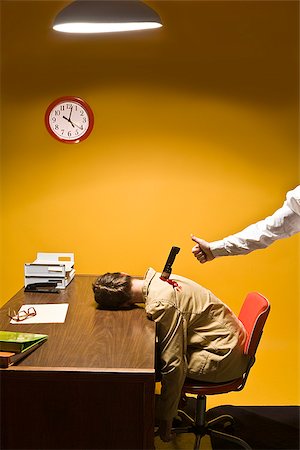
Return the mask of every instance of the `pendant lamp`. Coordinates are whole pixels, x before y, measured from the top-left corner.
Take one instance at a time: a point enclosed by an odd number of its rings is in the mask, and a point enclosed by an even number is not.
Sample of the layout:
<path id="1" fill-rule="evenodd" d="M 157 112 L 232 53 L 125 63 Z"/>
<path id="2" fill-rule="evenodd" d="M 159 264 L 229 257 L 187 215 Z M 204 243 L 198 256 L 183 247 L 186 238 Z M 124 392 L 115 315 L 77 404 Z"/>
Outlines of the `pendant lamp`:
<path id="1" fill-rule="evenodd" d="M 94 33 L 117 32 L 157 28 L 162 26 L 161 19 L 157 13 L 143 2 L 138 0 L 75 0 L 58 13 L 53 24 L 53 29 L 57 31 L 69 33 Z"/>

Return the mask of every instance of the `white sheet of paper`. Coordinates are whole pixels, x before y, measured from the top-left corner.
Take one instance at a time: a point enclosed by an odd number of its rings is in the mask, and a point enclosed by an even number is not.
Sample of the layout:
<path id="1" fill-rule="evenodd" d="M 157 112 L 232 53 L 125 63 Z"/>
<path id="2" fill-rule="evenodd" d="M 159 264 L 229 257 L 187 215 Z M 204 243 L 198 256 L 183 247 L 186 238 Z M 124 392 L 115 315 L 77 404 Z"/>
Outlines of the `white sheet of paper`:
<path id="1" fill-rule="evenodd" d="M 64 323 L 66 316 L 69 304 L 65 303 L 60 304 L 30 304 L 22 305 L 18 312 L 23 311 L 27 311 L 31 307 L 35 308 L 37 315 L 29 317 L 24 320 L 20 322 L 11 319 L 10 324 L 22 324 L 45 323 Z"/>

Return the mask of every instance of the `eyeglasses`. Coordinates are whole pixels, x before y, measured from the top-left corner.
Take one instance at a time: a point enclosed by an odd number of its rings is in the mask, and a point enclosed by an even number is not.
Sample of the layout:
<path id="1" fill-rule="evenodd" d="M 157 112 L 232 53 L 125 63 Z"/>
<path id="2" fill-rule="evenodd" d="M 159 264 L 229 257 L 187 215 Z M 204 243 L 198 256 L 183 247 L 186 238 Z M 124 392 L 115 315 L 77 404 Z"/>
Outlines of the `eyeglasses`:
<path id="1" fill-rule="evenodd" d="M 9 309 L 8 313 L 8 317 L 9 317 L 13 320 L 19 322 L 26 320 L 28 317 L 32 317 L 37 315 L 36 311 L 34 307 L 29 307 L 27 311 L 26 310 L 22 310 L 17 313 L 15 312 L 17 311 L 12 311 Z"/>

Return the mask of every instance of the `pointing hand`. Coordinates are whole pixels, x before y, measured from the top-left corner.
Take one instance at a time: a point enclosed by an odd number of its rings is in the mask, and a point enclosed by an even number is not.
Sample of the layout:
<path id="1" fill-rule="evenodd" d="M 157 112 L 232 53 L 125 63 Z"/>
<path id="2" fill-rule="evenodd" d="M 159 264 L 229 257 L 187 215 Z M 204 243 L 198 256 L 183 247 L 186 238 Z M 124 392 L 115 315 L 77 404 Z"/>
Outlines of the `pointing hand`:
<path id="1" fill-rule="evenodd" d="M 191 239 L 197 244 L 192 248 L 192 252 L 201 264 L 203 264 L 214 259 L 215 257 L 212 253 L 211 248 L 210 250 L 210 245 L 208 242 L 193 235 L 191 235 Z"/>

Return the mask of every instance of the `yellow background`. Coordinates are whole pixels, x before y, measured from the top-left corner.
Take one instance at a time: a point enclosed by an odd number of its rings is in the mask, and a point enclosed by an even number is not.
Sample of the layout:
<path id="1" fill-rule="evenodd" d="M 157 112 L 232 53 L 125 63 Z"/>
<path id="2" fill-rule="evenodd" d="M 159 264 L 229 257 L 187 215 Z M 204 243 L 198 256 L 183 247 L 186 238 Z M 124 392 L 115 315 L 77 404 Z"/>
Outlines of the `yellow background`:
<path id="1" fill-rule="evenodd" d="M 190 232 L 208 240 L 218 239 L 270 214 L 284 202 L 286 192 L 299 184 L 298 155 L 298 2 L 292 1 L 190 1 L 158 1 L 148 2 L 161 16 L 165 26 L 157 30 L 110 35 L 74 36 L 56 33 L 51 30 L 52 19 L 66 3 L 62 1 L 1 1 L 2 51 L 2 139 L 2 305 L 23 285 L 23 264 L 34 260 L 37 252 L 75 252 L 76 273 L 97 273 L 118 270 L 141 276 L 149 265 L 161 271 L 172 244 L 182 248 L 174 264 L 174 272 L 192 278 L 212 290 L 237 313 L 247 291 L 258 290 L 270 299 L 272 310 L 254 367 L 243 392 L 210 399 L 210 404 L 297 404 L 299 400 L 299 236 L 275 243 L 268 249 L 243 257 L 221 258 L 203 266 L 192 257 Z M 44 124 L 44 112 L 53 100 L 64 95 L 79 96 L 88 102 L 95 114 L 95 128 L 87 140 L 77 145 L 60 144 L 48 134 Z"/>

